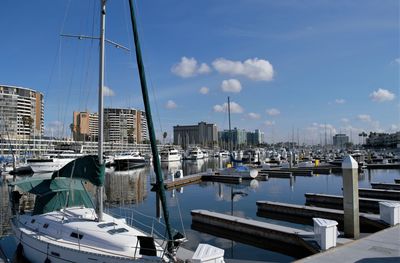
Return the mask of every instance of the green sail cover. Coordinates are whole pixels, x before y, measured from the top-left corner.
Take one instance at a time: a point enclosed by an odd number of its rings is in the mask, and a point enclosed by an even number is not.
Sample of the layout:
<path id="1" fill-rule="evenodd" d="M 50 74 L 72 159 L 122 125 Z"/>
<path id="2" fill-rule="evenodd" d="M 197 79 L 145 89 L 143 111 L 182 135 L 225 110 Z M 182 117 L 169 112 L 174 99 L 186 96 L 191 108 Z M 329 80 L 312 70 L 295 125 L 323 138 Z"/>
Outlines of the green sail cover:
<path id="1" fill-rule="evenodd" d="M 85 180 L 90 182 L 96 186 L 101 186 L 104 184 L 105 176 L 105 165 L 100 165 L 98 161 L 98 157 L 93 155 L 88 155 L 76 159 L 72 161 L 63 167 L 59 170 L 53 173 L 52 178 L 61 177 L 65 177 Z"/>
<path id="2" fill-rule="evenodd" d="M 56 178 L 54 179 L 30 179 L 18 181 L 10 184 L 16 186 L 24 192 L 28 192 L 32 194 L 36 195 L 35 205 L 34 207 L 33 214 L 41 214 L 61 209 L 67 207 L 82 206 L 90 208 L 94 207 L 89 194 L 84 187 L 83 182 L 80 180 L 64 178 Z"/>

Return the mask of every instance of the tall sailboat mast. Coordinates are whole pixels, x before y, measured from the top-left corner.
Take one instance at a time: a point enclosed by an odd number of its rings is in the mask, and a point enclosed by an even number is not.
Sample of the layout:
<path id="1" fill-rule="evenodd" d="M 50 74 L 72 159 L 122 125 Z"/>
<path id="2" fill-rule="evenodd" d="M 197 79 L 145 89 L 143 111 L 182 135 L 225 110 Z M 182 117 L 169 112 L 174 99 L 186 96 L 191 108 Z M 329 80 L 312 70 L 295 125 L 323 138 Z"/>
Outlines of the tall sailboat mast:
<path id="1" fill-rule="evenodd" d="M 156 186 L 159 193 L 167 232 L 168 238 L 171 241 L 173 240 L 172 231 L 169 220 L 169 213 L 167 208 L 166 199 L 164 188 L 163 177 L 159 157 L 156 141 L 156 139 L 150 106 L 150 103 L 147 88 L 144 66 L 142 58 L 138 33 L 136 21 L 134 11 L 134 5 L 133 0 L 129 0 L 131 20 L 135 45 L 136 57 L 140 79 L 141 86 L 146 117 L 147 122 L 148 126 L 151 145 L 152 154 L 153 158 L 153 163 L 154 171 L 156 175 Z M 169 242 L 169 249 L 171 249 L 174 242 Z"/>
<path id="2" fill-rule="evenodd" d="M 103 101 L 104 73 L 105 34 L 105 26 L 106 4 L 106 0 L 100 0 L 101 2 L 100 30 L 100 45 L 99 72 L 99 76 L 98 113 L 98 154 L 99 164 L 102 165 L 103 163 L 103 132 L 104 118 Z M 97 190 L 97 202 L 96 206 L 98 218 L 99 221 L 102 221 L 103 217 L 103 186 L 98 186 L 96 190 Z"/>
<path id="3" fill-rule="evenodd" d="M 232 139 L 231 124 L 230 108 L 230 98 L 228 95 L 228 106 L 227 104 L 228 111 L 229 127 L 229 150 L 232 155 Z"/>

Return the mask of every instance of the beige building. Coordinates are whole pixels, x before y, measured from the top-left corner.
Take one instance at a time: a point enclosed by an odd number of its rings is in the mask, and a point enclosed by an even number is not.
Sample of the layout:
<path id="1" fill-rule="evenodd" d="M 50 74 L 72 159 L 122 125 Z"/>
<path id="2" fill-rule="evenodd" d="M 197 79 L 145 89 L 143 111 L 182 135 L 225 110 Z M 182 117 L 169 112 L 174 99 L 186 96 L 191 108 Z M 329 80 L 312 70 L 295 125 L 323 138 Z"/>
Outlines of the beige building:
<path id="1" fill-rule="evenodd" d="M 136 109 L 116 108 L 104 108 L 104 140 L 107 142 L 134 143 L 142 143 L 148 139 L 147 123 L 145 116 L 145 112 Z M 73 123 L 71 127 L 74 140 L 81 141 L 85 140 L 88 141 L 96 141 L 98 134 L 98 114 L 86 112 L 73 112 Z"/>
<path id="2" fill-rule="evenodd" d="M 44 131 L 44 99 L 42 93 L 27 88 L 5 85 L 0 85 L 0 134 L 2 138 L 19 139 L 38 137 L 42 136 Z"/>

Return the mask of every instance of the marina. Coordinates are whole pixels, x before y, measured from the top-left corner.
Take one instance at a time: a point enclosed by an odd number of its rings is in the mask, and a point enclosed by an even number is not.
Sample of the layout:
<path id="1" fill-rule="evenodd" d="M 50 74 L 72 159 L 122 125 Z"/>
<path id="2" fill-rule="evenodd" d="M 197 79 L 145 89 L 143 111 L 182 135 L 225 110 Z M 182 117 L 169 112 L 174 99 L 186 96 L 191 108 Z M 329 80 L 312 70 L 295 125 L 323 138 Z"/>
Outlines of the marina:
<path id="1" fill-rule="evenodd" d="M 365 0 L 360 3 L 356 1 L 271 1 L 171 1 L 46 0 L 17 4 L 10 0 L 0 4 L 0 26 L 2 34 L 0 92 L 0 263 L 148 263 L 152 262 L 181 263 L 342 262 L 400 262 L 400 124 L 397 117 L 399 109 L 398 75 L 400 63 L 398 50 L 400 2 Z"/>
<path id="2" fill-rule="evenodd" d="M 318 189 L 333 195 L 341 194 L 342 182 L 341 174 L 334 174 L 314 176 L 293 176 L 292 180 L 285 180 L 281 178 L 265 177 L 261 174 L 255 179 L 238 182 L 217 182 L 221 179 L 203 179 L 202 176 L 206 176 L 210 169 L 214 171 L 225 168 L 228 160 L 222 160 L 218 158 L 210 158 L 203 160 L 162 164 L 167 190 L 167 201 L 172 207 L 171 216 L 172 224 L 176 227 L 180 226 L 179 210 L 181 211 L 185 234 L 190 237 L 183 247 L 193 252 L 196 245 L 192 242 L 206 242 L 219 247 L 224 247 L 226 260 L 263 261 L 267 258 L 271 261 L 288 262 L 312 254 L 311 252 L 304 253 L 304 248 L 293 254 L 291 249 L 285 250 L 286 246 L 275 242 L 262 242 L 257 245 L 256 238 L 245 241 L 239 238 L 241 234 L 234 235 L 225 231 L 218 231 L 214 228 L 197 223 L 193 226 L 193 218 L 190 212 L 194 209 L 200 209 L 214 211 L 220 214 L 249 219 L 270 224 L 268 228 L 277 229 L 286 228 L 306 233 L 305 240 L 309 241 L 309 235 L 313 232 L 311 226 L 313 217 L 319 217 L 335 220 L 339 223 L 338 228 L 342 230 L 342 220 L 343 210 L 335 210 L 303 206 L 307 201 L 305 193 Z M 134 208 L 140 212 L 155 216 L 156 212 L 153 205 L 156 201 L 153 195 L 149 193 L 155 181 L 149 166 L 128 171 L 122 171 L 106 170 L 106 206 L 115 213 L 125 216 L 129 219 L 131 215 L 130 209 Z M 390 183 L 400 176 L 399 172 L 395 170 L 367 170 L 359 176 L 359 187 L 368 188 L 375 181 Z M 388 227 L 379 220 L 379 215 L 360 213 L 360 225 L 362 233 L 372 233 Z M 7 188 L 4 181 L 1 187 L 3 193 L 2 210 L 7 216 Z M 269 212 L 261 211 L 261 199 L 271 203 L 280 202 Z M 7 236 L 11 233 L 7 218 L 2 217 L 2 230 L 3 236 Z M 176 178 L 172 181 L 171 176 L 179 170 L 183 171 L 183 179 Z M 213 176 L 223 178 L 220 174 Z M 8 244 L 6 250 L 11 250 Z"/>

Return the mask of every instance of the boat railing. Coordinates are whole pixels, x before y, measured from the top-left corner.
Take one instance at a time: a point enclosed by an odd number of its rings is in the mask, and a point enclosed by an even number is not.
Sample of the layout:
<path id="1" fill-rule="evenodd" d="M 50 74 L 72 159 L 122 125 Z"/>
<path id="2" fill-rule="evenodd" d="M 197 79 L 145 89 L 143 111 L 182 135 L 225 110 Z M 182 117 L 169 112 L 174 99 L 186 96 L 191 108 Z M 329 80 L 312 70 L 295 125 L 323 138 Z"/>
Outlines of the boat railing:
<path id="1" fill-rule="evenodd" d="M 105 208 L 106 212 L 116 218 L 121 218 L 125 219 L 127 224 L 131 226 L 135 226 L 140 228 L 145 233 L 156 238 L 167 239 L 166 235 L 161 233 L 164 229 L 165 232 L 166 227 L 164 223 L 159 219 L 145 214 L 141 212 L 136 209 L 127 207 L 114 206 L 110 204 L 107 208 Z"/>

